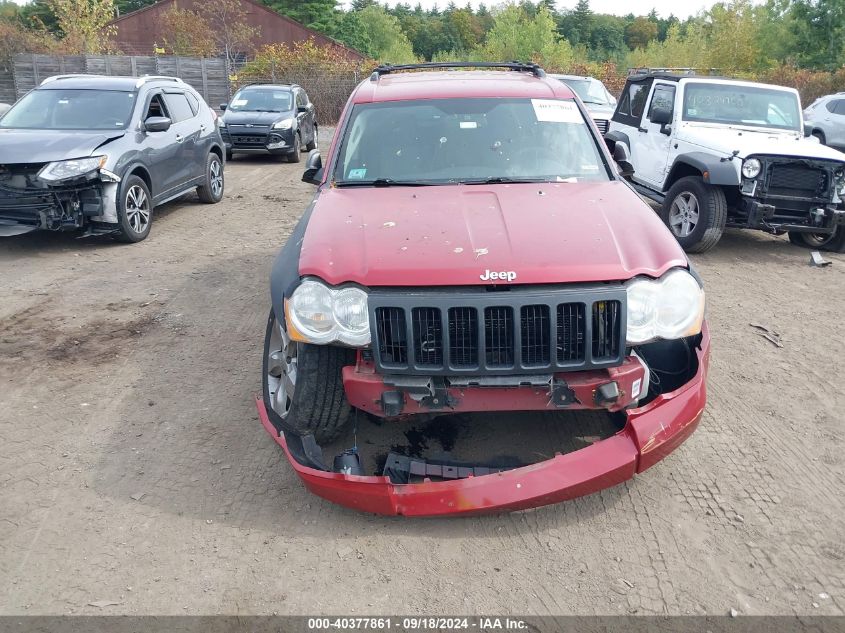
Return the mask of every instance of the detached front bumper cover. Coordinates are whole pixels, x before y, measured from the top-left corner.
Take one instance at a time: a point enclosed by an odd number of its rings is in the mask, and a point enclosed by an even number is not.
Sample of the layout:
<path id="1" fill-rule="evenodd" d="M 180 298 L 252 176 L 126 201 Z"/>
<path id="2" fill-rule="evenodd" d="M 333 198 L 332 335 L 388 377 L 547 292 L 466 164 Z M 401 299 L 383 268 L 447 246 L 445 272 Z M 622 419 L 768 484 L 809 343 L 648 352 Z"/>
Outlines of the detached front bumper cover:
<path id="1" fill-rule="evenodd" d="M 700 421 L 706 401 L 706 378 L 709 361 L 709 334 L 705 325 L 698 350 L 698 370 L 692 379 L 677 390 L 660 395 L 644 407 L 626 411 L 627 423 L 619 433 L 585 448 L 525 467 L 487 475 L 449 481 L 395 484 L 386 476 L 361 476 L 322 471 L 300 464 L 292 454 L 285 439 L 273 426 L 261 398 L 256 399 L 259 416 L 265 429 L 283 449 L 295 471 L 312 493 L 344 506 L 376 514 L 413 516 L 468 515 L 513 511 L 548 505 L 596 492 L 623 482 L 644 471 L 668 455 L 693 433 Z"/>

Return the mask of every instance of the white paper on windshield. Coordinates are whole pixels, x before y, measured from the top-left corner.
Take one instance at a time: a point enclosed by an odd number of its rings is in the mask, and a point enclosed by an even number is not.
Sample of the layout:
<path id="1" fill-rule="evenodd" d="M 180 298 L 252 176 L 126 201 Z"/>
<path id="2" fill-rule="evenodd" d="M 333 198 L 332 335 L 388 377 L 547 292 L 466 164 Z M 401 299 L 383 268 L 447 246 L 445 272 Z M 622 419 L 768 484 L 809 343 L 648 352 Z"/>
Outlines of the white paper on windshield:
<path id="1" fill-rule="evenodd" d="M 247 104 L 249 100 L 243 99 L 238 99 L 233 101 L 233 105 L 236 106 L 243 106 Z"/>
<path id="2" fill-rule="evenodd" d="M 536 99 L 531 99 L 537 121 L 544 122 L 577 123 L 583 122 L 580 112 L 574 102 L 570 101 Z"/>

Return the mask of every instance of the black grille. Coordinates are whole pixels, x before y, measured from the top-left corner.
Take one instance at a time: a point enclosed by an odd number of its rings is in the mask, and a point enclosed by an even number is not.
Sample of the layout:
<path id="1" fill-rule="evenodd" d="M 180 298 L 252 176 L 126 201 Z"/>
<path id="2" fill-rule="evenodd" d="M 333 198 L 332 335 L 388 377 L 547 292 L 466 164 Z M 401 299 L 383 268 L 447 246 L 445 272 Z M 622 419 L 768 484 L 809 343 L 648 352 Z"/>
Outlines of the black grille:
<path id="1" fill-rule="evenodd" d="M 521 307 L 521 345 L 522 363 L 526 366 L 548 366 L 550 354 L 550 326 L 549 305 L 529 305 Z"/>
<path id="2" fill-rule="evenodd" d="M 449 354 L 452 366 L 459 368 L 473 367 L 478 364 L 478 319 L 476 309 L 467 307 L 450 308 L 448 321 L 449 335 Z"/>
<path id="3" fill-rule="evenodd" d="M 533 373 L 586 369 L 611 366 L 622 362 L 625 349 L 625 291 L 620 287 L 603 286 L 593 290 L 580 288 L 557 291 L 509 292 L 506 299 L 472 291 L 459 295 L 444 293 L 373 292 L 370 296 L 374 356 L 377 366 L 389 373 L 422 374 L 440 374 Z"/>
<path id="4" fill-rule="evenodd" d="M 771 195 L 819 197 L 827 188 L 827 175 L 824 170 L 800 165 L 794 165 L 774 164 L 771 169 L 771 174 L 769 182 L 769 192 Z"/>
<path id="5" fill-rule="evenodd" d="M 557 330 L 556 334 L 557 358 L 560 364 L 583 360 L 584 356 L 585 336 L 586 331 L 584 314 L 585 306 L 581 303 L 568 303 L 557 306 Z"/>
<path id="6" fill-rule="evenodd" d="M 412 312 L 413 316 L 413 328 L 415 359 L 418 365 L 437 367 L 441 366 L 443 361 L 441 311 L 436 308 L 414 308 Z"/>
<path id="7" fill-rule="evenodd" d="M 605 119 L 593 119 L 599 131 L 602 135 L 606 134 L 609 128 L 609 121 Z"/>
<path id="8" fill-rule="evenodd" d="M 592 355 L 594 359 L 604 359 L 616 357 L 619 352 L 619 339 L 618 334 L 621 321 L 620 314 L 622 305 L 617 301 L 601 301 L 593 304 L 592 319 Z"/>
<path id="9" fill-rule="evenodd" d="M 386 365 L 401 365 L 407 363 L 407 336 L 405 312 L 402 308 L 377 308 L 376 313 L 378 328 L 378 350 L 382 363 Z"/>
<path id="10" fill-rule="evenodd" d="M 487 365 L 491 367 L 510 367 L 514 364 L 513 327 L 513 309 L 506 306 L 485 307 L 485 346 Z"/>
<path id="11" fill-rule="evenodd" d="M 232 141 L 235 146 L 264 146 L 267 142 L 267 136 L 251 136 L 235 134 L 231 135 Z"/>

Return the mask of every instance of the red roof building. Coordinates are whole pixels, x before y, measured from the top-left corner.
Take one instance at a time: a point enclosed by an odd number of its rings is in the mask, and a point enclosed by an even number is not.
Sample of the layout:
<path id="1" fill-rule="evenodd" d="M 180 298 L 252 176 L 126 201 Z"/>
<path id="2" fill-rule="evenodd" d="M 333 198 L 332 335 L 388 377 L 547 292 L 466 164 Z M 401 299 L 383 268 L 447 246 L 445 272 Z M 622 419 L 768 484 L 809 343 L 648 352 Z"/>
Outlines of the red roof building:
<path id="1" fill-rule="evenodd" d="M 293 44 L 304 40 L 313 39 L 317 45 L 332 47 L 352 59 L 363 59 L 360 53 L 330 38 L 270 9 L 256 0 L 239 0 L 249 26 L 256 28 L 259 32 L 252 45 L 252 50 L 238 52 L 250 55 L 266 44 Z M 161 44 L 161 35 L 160 22 L 161 16 L 175 4 L 177 0 L 161 0 L 156 3 L 119 17 L 111 23 L 116 29 L 115 43 L 122 53 L 128 55 L 154 55 L 156 44 Z M 212 0 L 178 0 L 178 7 L 182 9 L 196 11 Z"/>

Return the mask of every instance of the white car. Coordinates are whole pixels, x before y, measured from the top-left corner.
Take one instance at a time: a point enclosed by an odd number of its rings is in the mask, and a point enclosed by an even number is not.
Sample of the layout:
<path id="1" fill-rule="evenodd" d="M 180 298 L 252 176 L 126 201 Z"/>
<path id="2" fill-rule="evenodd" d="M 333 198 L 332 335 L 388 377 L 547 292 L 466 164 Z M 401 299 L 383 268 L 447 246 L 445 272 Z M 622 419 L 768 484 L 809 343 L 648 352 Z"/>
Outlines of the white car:
<path id="1" fill-rule="evenodd" d="M 634 173 L 628 176 L 636 191 L 662 204 L 661 217 L 687 252 L 704 252 L 716 245 L 725 227 L 756 228 L 777 234 L 788 233 L 792 243 L 839 252 L 845 251 L 845 212 L 841 198 L 845 192 L 845 155 L 808 137 L 811 129 L 805 129 L 798 92 L 791 88 L 705 76 L 650 72 L 629 76 L 605 137 L 617 157 L 627 154 Z"/>

